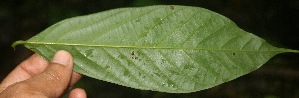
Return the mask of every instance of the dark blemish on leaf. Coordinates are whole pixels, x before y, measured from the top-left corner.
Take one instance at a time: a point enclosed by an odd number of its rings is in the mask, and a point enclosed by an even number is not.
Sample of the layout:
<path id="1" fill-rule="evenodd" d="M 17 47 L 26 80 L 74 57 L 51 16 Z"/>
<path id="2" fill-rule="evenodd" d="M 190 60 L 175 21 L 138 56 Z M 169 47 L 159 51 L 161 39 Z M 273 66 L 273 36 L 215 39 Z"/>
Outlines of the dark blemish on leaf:
<path id="1" fill-rule="evenodd" d="M 123 75 L 125 76 L 129 75 L 129 71 L 125 70 L 124 69 Z"/>
<path id="2" fill-rule="evenodd" d="M 170 5 L 170 10 L 174 10 L 174 6 L 172 5 Z"/>
<path id="3" fill-rule="evenodd" d="M 161 64 L 165 63 L 167 61 L 163 58 L 160 60 L 162 61 Z"/>
<path id="4" fill-rule="evenodd" d="M 235 56 L 235 52 L 233 52 L 233 56 Z"/>
<path id="5" fill-rule="evenodd" d="M 132 51 L 131 54 L 132 57 L 130 58 L 137 60 L 138 59 L 137 55 L 135 51 Z"/>
<path id="6" fill-rule="evenodd" d="M 108 69 L 111 67 L 108 65 L 103 68 Z"/>
<path id="7" fill-rule="evenodd" d="M 141 21 L 139 17 L 136 21 L 136 22 L 140 22 Z"/>

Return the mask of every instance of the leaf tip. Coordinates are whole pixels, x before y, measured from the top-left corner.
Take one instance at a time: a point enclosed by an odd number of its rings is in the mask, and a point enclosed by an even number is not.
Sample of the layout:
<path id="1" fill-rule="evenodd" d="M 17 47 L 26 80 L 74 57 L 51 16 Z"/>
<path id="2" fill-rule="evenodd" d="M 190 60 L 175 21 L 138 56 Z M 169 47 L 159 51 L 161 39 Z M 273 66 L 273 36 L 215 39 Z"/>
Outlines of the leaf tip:
<path id="1" fill-rule="evenodd" d="M 20 44 L 24 44 L 26 42 L 22 40 L 18 40 L 20 41 L 16 41 L 11 45 L 12 49 L 13 47 L 15 51 L 15 47 Z"/>

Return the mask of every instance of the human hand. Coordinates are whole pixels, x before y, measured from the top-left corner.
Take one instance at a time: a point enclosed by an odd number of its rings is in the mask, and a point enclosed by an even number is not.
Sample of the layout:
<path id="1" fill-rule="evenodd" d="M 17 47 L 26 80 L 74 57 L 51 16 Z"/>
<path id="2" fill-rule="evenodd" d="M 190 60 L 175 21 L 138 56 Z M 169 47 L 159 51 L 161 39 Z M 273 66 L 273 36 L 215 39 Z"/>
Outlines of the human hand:
<path id="1" fill-rule="evenodd" d="M 74 85 L 81 77 L 81 75 L 73 71 L 72 72 L 73 66 L 73 60 L 71 55 L 67 51 L 59 50 L 54 56 L 51 62 L 48 62 L 41 57 L 37 54 L 35 54 L 30 57 L 17 66 L 0 84 L 0 98 L 8 98 L 12 97 L 21 98 L 28 98 L 26 97 L 35 98 L 43 98 L 48 97 L 53 98 L 62 97 L 65 92 L 70 87 Z M 68 98 L 86 98 L 86 94 L 84 90 L 79 88 L 76 88 L 71 91 Z"/>

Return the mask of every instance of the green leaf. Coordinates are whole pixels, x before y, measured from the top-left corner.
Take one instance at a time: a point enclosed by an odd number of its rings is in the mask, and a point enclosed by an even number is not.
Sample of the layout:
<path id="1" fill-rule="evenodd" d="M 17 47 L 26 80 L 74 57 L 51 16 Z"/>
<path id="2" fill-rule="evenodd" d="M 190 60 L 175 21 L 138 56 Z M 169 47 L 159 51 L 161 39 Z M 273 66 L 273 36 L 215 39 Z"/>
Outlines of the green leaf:
<path id="1" fill-rule="evenodd" d="M 145 90 L 149 90 L 173 93 L 184 93 L 193 92 L 209 88 L 234 79 L 250 72 L 258 68 L 276 54 L 286 52 L 299 52 L 296 50 L 277 48 L 272 46 L 262 39 L 237 27 L 235 23 L 223 16 L 209 10 L 197 7 L 179 6 L 166 6 L 162 5 L 158 6 L 154 6 L 134 8 L 121 8 L 98 13 L 64 20 L 48 28 L 44 31 L 30 39 L 26 41 L 18 41 L 13 44 L 13 47 L 18 44 L 23 44 L 28 48 L 38 53 L 49 61 L 57 50 L 68 50 L 73 56 L 75 65 L 74 70 L 87 76 L 129 87 Z"/>

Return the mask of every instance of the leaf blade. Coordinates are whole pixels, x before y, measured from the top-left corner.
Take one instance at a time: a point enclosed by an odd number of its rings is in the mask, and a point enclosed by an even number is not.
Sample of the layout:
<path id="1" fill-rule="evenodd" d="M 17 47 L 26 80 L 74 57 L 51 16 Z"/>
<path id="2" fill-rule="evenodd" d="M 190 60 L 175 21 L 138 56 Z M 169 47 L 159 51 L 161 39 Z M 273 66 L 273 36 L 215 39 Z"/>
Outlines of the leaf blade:
<path id="1" fill-rule="evenodd" d="M 99 13 L 65 20 L 50 27 L 36 36 L 26 41 L 15 42 L 17 43 L 12 45 L 22 44 L 50 60 L 57 50 L 68 50 L 73 56 L 75 65 L 74 70 L 85 75 L 98 79 L 134 88 L 140 89 L 174 93 L 185 93 L 192 92 L 212 87 L 231 80 L 248 73 L 258 68 L 276 54 L 284 52 L 297 52 L 299 51 L 277 48 L 272 46 L 262 39 L 254 35 L 240 29 L 231 21 L 223 16 L 205 9 L 195 7 L 177 6 L 173 9 L 169 9 L 169 6 L 152 6 L 148 7 L 116 9 Z"/>

